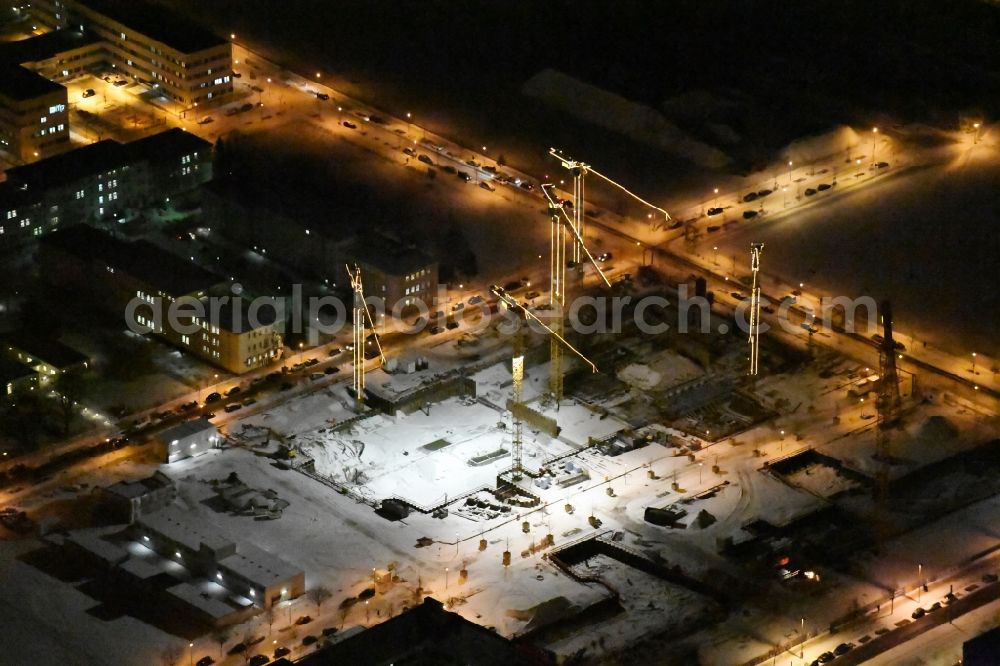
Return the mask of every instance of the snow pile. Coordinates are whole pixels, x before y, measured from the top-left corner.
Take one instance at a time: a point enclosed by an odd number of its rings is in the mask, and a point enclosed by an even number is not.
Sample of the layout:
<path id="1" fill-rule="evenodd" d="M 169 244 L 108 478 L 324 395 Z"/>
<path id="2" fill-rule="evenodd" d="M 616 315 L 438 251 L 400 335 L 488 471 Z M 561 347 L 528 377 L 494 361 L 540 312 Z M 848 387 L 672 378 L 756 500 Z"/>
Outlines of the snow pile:
<path id="1" fill-rule="evenodd" d="M 630 364 L 617 373 L 619 379 L 633 387 L 638 389 L 647 390 L 654 388 L 660 383 L 661 378 L 660 374 L 652 370 L 648 366 L 641 364 Z"/>
<path id="2" fill-rule="evenodd" d="M 783 148 L 781 152 L 785 159 L 790 160 L 798 165 L 831 158 L 840 153 L 844 153 L 859 146 L 862 141 L 861 137 L 851 128 L 846 126 L 838 126 L 824 133 L 796 140 Z M 870 148 L 871 141 L 866 139 Z"/>
<path id="3" fill-rule="evenodd" d="M 548 104 L 588 122 L 623 134 L 637 141 L 654 146 L 665 152 L 685 158 L 702 167 L 716 169 L 726 167 L 732 161 L 726 154 L 715 148 L 690 137 L 653 108 L 631 101 L 614 93 L 584 82 L 552 69 L 545 69 L 528 80 L 522 88 L 523 94 L 540 99 Z"/>

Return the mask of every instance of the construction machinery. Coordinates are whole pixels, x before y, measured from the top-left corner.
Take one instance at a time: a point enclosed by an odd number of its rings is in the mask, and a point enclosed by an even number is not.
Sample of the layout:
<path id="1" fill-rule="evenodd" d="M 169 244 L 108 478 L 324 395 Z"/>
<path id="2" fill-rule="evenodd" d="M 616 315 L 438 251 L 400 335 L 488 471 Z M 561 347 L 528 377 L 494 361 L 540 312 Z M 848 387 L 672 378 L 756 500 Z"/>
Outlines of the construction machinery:
<path id="1" fill-rule="evenodd" d="M 554 185 L 546 183 L 541 185 L 541 190 L 548 203 L 550 218 L 550 281 L 549 304 L 556 315 L 551 328 L 555 336 L 550 343 L 550 391 L 558 407 L 563 395 L 562 347 L 557 339 L 563 339 L 564 327 L 564 313 L 566 302 L 566 229 L 568 228 L 574 238 L 574 247 L 584 253 L 606 285 L 610 287 L 610 282 L 596 260 L 587 248 L 573 219 L 567 214 L 563 203 L 553 195 Z"/>
<path id="2" fill-rule="evenodd" d="M 361 269 L 356 264 L 352 272 L 351 266 L 344 265 L 352 286 L 353 294 L 353 389 L 356 400 L 359 406 L 363 405 L 365 397 L 365 349 L 366 345 L 365 322 L 367 321 L 372 332 L 372 337 L 383 365 L 386 360 L 364 297 Z"/>
<path id="3" fill-rule="evenodd" d="M 522 394 L 525 362 L 525 358 L 519 330 L 517 336 L 512 363 L 512 383 L 513 387 L 512 406 L 513 425 L 512 454 L 512 475 L 515 480 L 520 479 L 523 473 L 522 454 L 522 426 L 519 413 L 522 405 Z M 549 333 L 554 344 L 564 346 L 577 355 L 591 367 L 592 372 L 598 372 L 596 365 L 565 339 L 560 331 L 551 327 L 498 285 L 493 285 L 490 290 L 507 309 L 525 321 L 532 320 Z M 558 322 L 563 321 L 560 316 Z"/>
<path id="4" fill-rule="evenodd" d="M 761 308 L 760 299 L 760 283 L 759 278 L 760 260 L 764 243 L 751 243 L 751 258 L 752 280 L 749 331 L 749 341 L 750 351 L 748 375 L 755 377 L 758 373 L 760 312 Z"/>

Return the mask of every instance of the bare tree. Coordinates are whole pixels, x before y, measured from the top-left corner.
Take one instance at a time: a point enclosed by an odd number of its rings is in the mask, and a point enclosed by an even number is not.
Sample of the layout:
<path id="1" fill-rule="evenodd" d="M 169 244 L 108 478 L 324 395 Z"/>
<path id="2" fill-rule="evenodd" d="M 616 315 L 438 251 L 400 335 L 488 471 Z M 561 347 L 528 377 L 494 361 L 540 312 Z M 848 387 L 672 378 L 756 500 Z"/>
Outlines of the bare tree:
<path id="1" fill-rule="evenodd" d="M 231 635 L 229 628 L 220 628 L 213 633 L 212 638 L 219 646 L 219 655 L 221 659 L 223 655 L 223 649 L 226 642 L 230 639 Z"/>
<path id="2" fill-rule="evenodd" d="M 307 595 L 315 604 L 317 608 L 317 614 L 321 613 L 322 606 L 324 602 L 331 598 L 333 594 L 331 590 L 324 586 L 317 586 L 308 591 Z"/>

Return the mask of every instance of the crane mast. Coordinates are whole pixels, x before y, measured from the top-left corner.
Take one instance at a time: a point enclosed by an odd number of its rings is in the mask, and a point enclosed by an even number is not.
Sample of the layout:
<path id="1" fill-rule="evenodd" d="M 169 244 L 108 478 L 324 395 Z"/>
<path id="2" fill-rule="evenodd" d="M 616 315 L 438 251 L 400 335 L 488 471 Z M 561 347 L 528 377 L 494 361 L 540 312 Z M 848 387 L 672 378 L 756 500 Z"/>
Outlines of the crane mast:
<path id="1" fill-rule="evenodd" d="M 759 349 L 760 305 L 760 285 L 759 278 L 760 260 L 764 243 L 751 243 L 751 250 L 752 287 L 751 296 L 749 331 L 750 360 L 748 374 L 754 378 L 758 373 Z"/>
<path id="2" fill-rule="evenodd" d="M 356 265 L 352 271 L 351 267 L 345 265 L 346 270 L 352 286 L 353 296 L 353 389 L 358 406 L 364 405 L 365 393 L 365 321 L 367 320 L 371 328 L 381 361 L 385 364 L 385 357 L 372 320 L 366 304 L 363 289 L 361 269 Z"/>

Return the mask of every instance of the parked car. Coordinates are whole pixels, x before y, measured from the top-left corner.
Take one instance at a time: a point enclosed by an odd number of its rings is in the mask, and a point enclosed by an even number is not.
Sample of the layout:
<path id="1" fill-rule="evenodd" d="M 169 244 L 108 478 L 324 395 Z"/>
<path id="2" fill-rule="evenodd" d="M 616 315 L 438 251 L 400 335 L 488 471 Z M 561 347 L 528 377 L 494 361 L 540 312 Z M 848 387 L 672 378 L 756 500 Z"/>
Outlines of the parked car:
<path id="1" fill-rule="evenodd" d="M 428 156 L 424 154 L 420 154 L 417 159 L 421 162 L 429 165 L 433 165 L 433 163 L 432 159 Z"/>
<path id="2" fill-rule="evenodd" d="M 280 646 L 276 648 L 273 654 L 274 658 L 277 659 L 285 656 L 290 654 L 291 650 L 284 646 Z"/>
<path id="3" fill-rule="evenodd" d="M 205 404 L 213 403 L 221 400 L 221 394 L 217 392 L 209 393 L 205 400 Z"/>
<path id="4" fill-rule="evenodd" d="M 714 216 L 722 213 L 724 209 L 721 207 L 712 207 L 707 210 L 707 216 Z"/>
<path id="5" fill-rule="evenodd" d="M 343 126 L 348 128 L 351 129 L 356 129 L 357 125 L 349 121 L 343 121 Z"/>
<path id="6" fill-rule="evenodd" d="M 827 183 L 822 183 L 817 186 L 817 190 L 820 191 L 825 191 L 831 188 L 831 185 Z"/>
<path id="7" fill-rule="evenodd" d="M 206 656 L 196 661 L 196 666 L 210 666 L 215 663 L 214 660 L 211 656 Z"/>
<path id="8" fill-rule="evenodd" d="M 125 80 L 120 79 L 115 81 L 114 81 L 113 85 L 117 87 L 119 87 L 127 85 L 127 81 Z"/>
<path id="9" fill-rule="evenodd" d="M 240 410 L 243 406 L 239 403 L 229 403 L 224 408 L 225 413 L 231 413 Z"/>
<path id="10" fill-rule="evenodd" d="M 449 165 L 445 165 L 441 167 L 444 172 L 448 173 L 453 175 L 458 173 L 456 168 L 453 166 Z"/>
<path id="11" fill-rule="evenodd" d="M 759 195 L 755 192 L 750 192 L 743 197 L 743 201 L 746 202 L 751 202 L 757 199 Z"/>
<path id="12" fill-rule="evenodd" d="M 845 654 L 854 648 L 854 643 L 841 643 L 833 651 L 836 656 L 841 656 Z"/>
<path id="13" fill-rule="evenodd" d="M 816 194 L 817 190 L 812 188 L 806 188 L 804 192 L 805 196 L 812 196 Z"/>
<path id="14" fill-rule="evenodd" d="M 459 327 L 457 326 L 459 326 L 458 322 L 451 320 L 446 323 L 446 328 L 450 330 L 452 330 Z"/>
<path id="15" fill-rule="evenodd" d="M 456 175 L 465 182 L 470 182 L 471 180 L 471 176 L 467 173 L 466 172 L 458 171 Z"/>
<path id="16" fill-rule="evenodd" d="M 240 112 L 245 112 L 249 111 L 253 109 L 253 104 L 251 103 L 245 103 L 239 107 Z"/>
<path id="17" fill-rule="evenodd" d="M 597 261 L 603 263 L 608 261 L 612 259 L 613 257 L 612 253 L 608 252 L 600 253 L 596 258 Z"/>
<path id="18" fill-rule="evenodd" d="M 482 188 L 493 193 L 497 188 L 488 181 L 483 181 L 478 185 Z"/>
<path id="19" fill-rule="evenodd" d="M 318 100 L 326 101 L 329 100 L 329 96 L 327 93 L 317 92 L 315 94 Z"/>
<path id="20" fill-rule="evenodd" d="M 198 124 L 204 125 L 207 124 L 214 122 L 214 118 L 210 116 L 206 116 L 198 121 Z"/>
<path id="21" fill-rule="evenodd" d="M 267 655 L 257 654 L 250 658 L 249 663 L 248 661 L 249 666 L 262 666 L 269 663 L 271 660 Z"/>
<path id="22" fill-rule="evenodd" d="M 822 664 L 828 663 L 836 657 L 832 652 L 828 651 L 823 653 L 818 657 L 818 661 Z"/>
<path id="23" fill-rule="evenodd" d="M 88 98 L 96 95 L 95 89 L 89 88 L 83 92 L 82 97 L 84 98 Z"/>
<path id="24" fill-rule="evenodd" d="M 237 394 L 241 392 L 241 388 L 239 386 L 235 386 L 226 392 L 227 397 L 228 396 L 232 396 Z"/>
<path id="25" fill-rule="evenodd" d="M 758 211 L 752 210 L 747 210 L 742 213 L 743 218 L 746 219 L 751 219 L 757 216 L 758 215 Z"/>
<path id="26" fill-rule="evenodd" d="M 411 147 L 407 147 L 403 149 L 403 152 L 407 155 L 411 157 L 416 157 L 417 155 L 416 151 Z"/>
<path id="27" fill-rule="evenodd" d="M 981 579 L 983 583 L 996 583 L 998 580 L 998 574 L 989 573 L 983 575 Z"/>
<path id="28" fill-rule="evenodd" d="M 926 610 L 919 606 L 910 616 L 914 619 L 920 619 L 926 615 Z"/>
<path id="29" fill-rule="evenodd" d="M 762 189 L 757 192 L 757 197 L 761 198 L 765 197 L 772 193 L 772 189 Z"/>
<path id="30" fill-rule="evenodd" d="M 339 371 L 339 367 L 335 366 L 328 366 L 324 371 L 325 374 L 330 375 L 335 374 Z"/>

